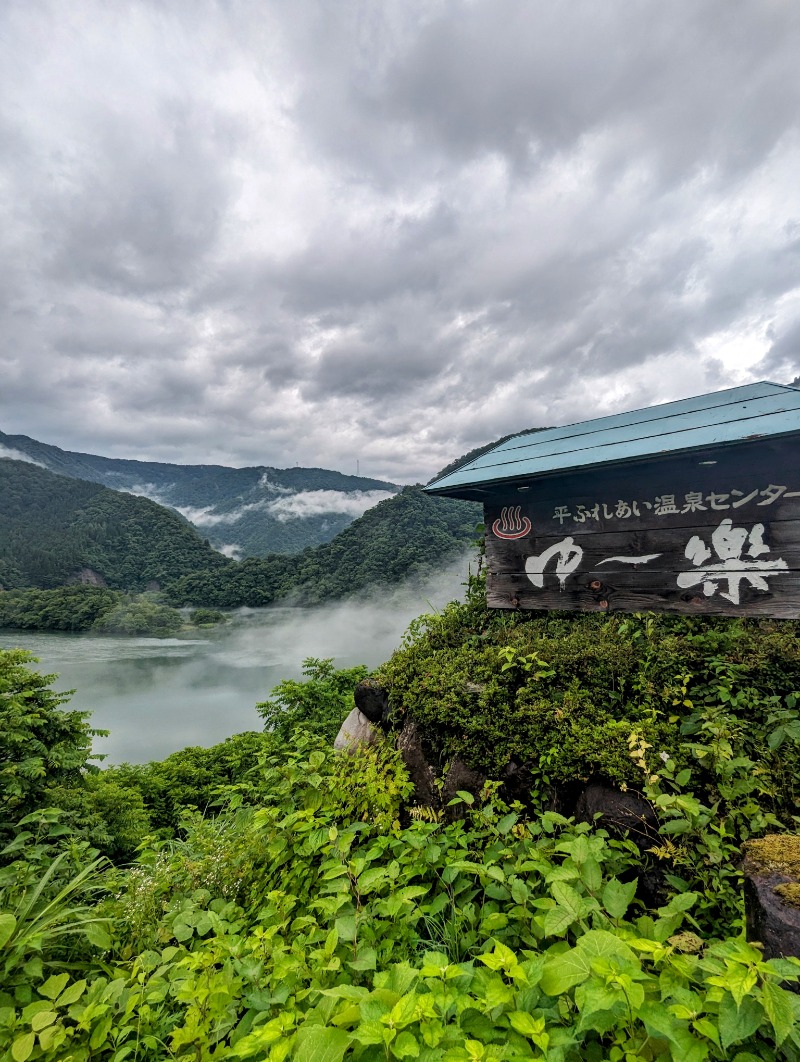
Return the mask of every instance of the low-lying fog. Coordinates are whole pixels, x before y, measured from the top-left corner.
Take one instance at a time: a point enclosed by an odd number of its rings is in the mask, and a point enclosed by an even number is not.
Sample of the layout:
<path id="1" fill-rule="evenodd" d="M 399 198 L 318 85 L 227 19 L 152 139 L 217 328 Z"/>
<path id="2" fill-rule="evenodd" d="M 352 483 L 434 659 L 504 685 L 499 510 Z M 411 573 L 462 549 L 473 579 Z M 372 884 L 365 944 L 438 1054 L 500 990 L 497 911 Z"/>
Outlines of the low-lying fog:
<path id="1" fill-rule="evenodd" d="M 465 558 L 426 582 L 323 607 L 239 610 L 225 627 L 190 638 L 160 639 L 0 631 L 0 648 L 19 647 L 31 650 L 40 660 L 39 671 L 58 674 L 55 689 L 76 689 L 68 707 L 91 711 L 93 727 L 111 730 L 108 738 L 95 738 L 95 752 L 106 754 L 106 762 L 142 762 L 160 758 L 189 745 L 209 746 L 237 732 L 261 728 L 254 704 L 267 698 L 271 689 L 284 678 L 300 678 L 305 657 L 333 658 L 339 667 L 362 663 L 374 668 L 392 654 L 411 619 L 463 596 L 470 560 Z"/>

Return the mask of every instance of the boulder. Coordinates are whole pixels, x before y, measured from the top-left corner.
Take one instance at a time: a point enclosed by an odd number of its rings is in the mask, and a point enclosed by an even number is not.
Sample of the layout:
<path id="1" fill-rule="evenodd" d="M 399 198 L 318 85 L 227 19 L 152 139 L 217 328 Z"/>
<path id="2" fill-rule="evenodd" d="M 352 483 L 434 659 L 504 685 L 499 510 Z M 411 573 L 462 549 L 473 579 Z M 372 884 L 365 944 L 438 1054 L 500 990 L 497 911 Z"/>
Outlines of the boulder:
<path id="1" fill-rule="evenodd" d="M 389 702 L 389 691 L 374 678 L 367 678 L 360 681 L 356 686 L 354 692 L 354 698 L 355 704 L 359 711 L 373 724 L 382 724 L 388 718 Z"/>
<path id="2" fill-rule="evenodd" d="M 763 838 L 747 841 L 744 847 L 744 892 L 747 940 L 761 942 L 765 959 L 794 956 L 800 957 L 800 835 L 769 835 Z"/>
<path id="3" fill-rule="evenodd" d="M 334 741 L 334 748 L 338 751 L 353 752 L 361 746 L 375 744 L 381 740 L 381 734 L 361 712 L 355 707 L 344 721 Z"/>
<path id="4" fill-rule="evenodd" d="M 442 804 L 446 808 L 450 800 L 456 797 L 458 791 L 467 791 L 477 797 L 483 788 L 486 780 L 486 775 L 467 766 L 463 760 L 457 756 L 451 762 L 445 778 L 441 796 Z M 450 814 L 454 813 L 458 814 L 458 809 L 450 809 Z"/>
<path id="5" fill-rule="evenodd" d="M 597 814 L 602 815 L 601 826 L 618 835 L 626 834 L 641 848 L 647 848 L 658 843 L 658 820 L 652 805 L 644 796 L 633 790 L 622 790 L 601 782 L 587 784 L 577 801 L 574 814 L 579 821 L 592 822 Z"/>
<path id="6" fill-rule="evenodd" d="M 413 802 L 418 805 L 438 809 L 441 805 L 441 796 L 436 784 L 436 775 L 433 768 L 427 760 L 416 724 L 408 719 L 397 737 L 397 746 L 414 786 Z"/>

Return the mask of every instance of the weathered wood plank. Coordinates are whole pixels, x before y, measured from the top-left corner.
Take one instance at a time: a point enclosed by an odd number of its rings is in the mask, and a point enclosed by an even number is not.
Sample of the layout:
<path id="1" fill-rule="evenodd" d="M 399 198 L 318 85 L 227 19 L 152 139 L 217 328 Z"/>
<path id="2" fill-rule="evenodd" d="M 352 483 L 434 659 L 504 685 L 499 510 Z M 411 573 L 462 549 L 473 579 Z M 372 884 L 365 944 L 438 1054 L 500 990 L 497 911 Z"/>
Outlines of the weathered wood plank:
<path id="1" fill-rule="evenodd" d="M 495 495 L 485 504 L 488 602 L 493 607 L 647 610 L 736 615 L 800 616 L 800 440 L 790 437 L 736 448 L 736 454 L 724 451 L 659 462 L 653 466 L 595 471 L 531 485 L 530 490 Z"/>

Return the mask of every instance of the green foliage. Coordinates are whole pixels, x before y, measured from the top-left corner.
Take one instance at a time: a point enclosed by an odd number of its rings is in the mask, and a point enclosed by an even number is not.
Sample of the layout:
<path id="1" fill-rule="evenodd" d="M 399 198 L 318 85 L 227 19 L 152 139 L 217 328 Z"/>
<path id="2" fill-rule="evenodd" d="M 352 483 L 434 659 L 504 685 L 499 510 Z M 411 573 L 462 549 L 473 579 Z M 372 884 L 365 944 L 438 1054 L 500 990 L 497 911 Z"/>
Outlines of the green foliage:
<path id="1" fill-rule="evenodd" d="M 183 625 L 182 617 L 177 610 L 169 606 L 156 603 L 142 597 L 119 602 L 115 607 L 102 615 L 93 626 L 93 630 L 99 633 L 162 637 L 170 637 L 179 631 Z"/>
<path id="2" fill-rule="evenodd" d="M 38 809 L 50 805 L 52 790 L 61 787 L 73 788 L 82 784 L 83 773 L 89 764 L 92 736 L 101 732 L 92 729 L 88 722 L 88 713 L 61 710 L 69 696 L 53 692 L 49 687 L 55 676 L 36 673 L 27 666 L 35 659 L 23 650 L 0 650 L 0 843 L 6 843 L 21 820 Z"/>
<path id="3" fill-rule="evenodd" d="M 192 611 L 189 616 L 190 622 L 196 626 L 212 626 L 226 622 L 226 616 L 221 612 L 217 610 L 206 608 L 200 608 Z"/>
<path id="4" fill-rule="evenodd" d="M 13 590 L 0 594 L 0 627 L 37 630 L 87 631 L 122 600 L 121 593 L 101 587 L 78 584 L 49 590 Z"/>
<path id="5" fill-rule="evenodd" d="M 177 514 L 145 498 L 108 489 L 97 484 L 60 476 L 26 462 L 6 460 L 0 462 L 0 494 L 4 498 L 0 514 L 0 566 L 11 576 L 9 585 L 51 588 L 73 581 L 84 568 L 92 571 L 114 589 L 142 591 L 154 583 L 166 585 L 189 572 L 219 570 L 230 562 L 203 542 L 195 530 Z"/>
<path id="6" fill-rule="evenodd" d="M 346 717 L 354 707 L 353 692 L 356 684 L 368 675 L 368 669 L 363 665 L 347 669 L 335 669 L 332 659 L 307 658 L 303 662 L 304 681 L 285 680 L 272 690 L 272 699 L 258 704 L 256 708 L 264 721 L 265 729 L 272 732 L 280 741 L 289 741 L 296 730 L 301 728 L 333 741 Z"/>
<path id="7" fill-rule="evenodd" d="M 800 961 L 764 960 L 760 950 L 734 934 L 726 940 L 701 936 L 692 929 L 699 894 L 688 892 L 647 911 L 638 893 L 636 846 L 546 811 L 529 820 L 488 791 L 461 822 L 400 825 L 382 813 L 359 812 L 355 804 L 383 799 L 393 777 L 398 783 L 395 811 L 403 794 L 402 768 L 381 750 L 366 750 L 373 771 L 366 782 L 365 761 L 335 756 L 311 736 L 299 736 L 295 746 L 263 757 L 260 806 L 187 820 L 184 840 L 145 849 L 137 866 L 113 877 L 114 893 L 96 915 L 115 919 L 112 949 L 104 954 L 87 951 L 57 972 L 31 967 L 30 948 L 14 958 L 27 967 L 24 986 L 15 974 L 0 1004 L 0 1046 L 14 1058 L 111 1060 L 129 1057 L 145 1062 L 229 1059 L 374 1062 L 393 1058 L 449 1062 L 544 1058 L 557 1062 L 589 1060 L 787 1060 L 800 1058 L 800 999 L 787 988 L 800 980 Z M 0 883 L 0 938 L 15 931 Z"/>
<path id="8" fill-rule="evenodd" d="M 445 758 L 474 744 L 500 774 L 510 747 L 533 772 L 528 804 L 504 802 L 499 780 L 452 800 L 460 819 L 406 806 L 412 791 L 402 760 L 389 744 L 336 755 L 329 744 L 363 669 L 335 670 L 330 661 L 308 660 L 304 682 L 282 683 L 262 710 L 271 732 L 241 736 L 211 750 L 187 749 L 162 763 L 40 780 L 42 801 L 58 792 L 63 810 L 36 811 L 18 821 L 0 869 L 0 1057 L 48 1062 L 211 1062 L 235 1060 L 483 1062 L 517 1059 L 586 1062 L 800 1062 L 800 960 L 770 959 L 741 935 L 741 840 L 794 824 L 800 728 L 796 626 L 632 617 L 537 617 L 488 613 L 475 580 L 466 603 L 417 621 L 384 672 L 397 714 L 412 713 Z M 658 820 L 659 836 L 645 853 L 631 838 L 614 838 L 597 823 L 576 823 L 550 809 L 553 786 L 576 777 L 608 776 L 646 796 Z M 101 873 L 78 813 L 94 806 L 99 820 L 133 791 L 156 830 L 144 838 L 142 823 L 120 818 L 108 834 L 140 839 L 136 863 Z M 6 664 L 9 701 L 40 701 L 55 712 L 62 701 L 28 673 L 25 654 Z M 653 866 L 663 869 L 661 889 L 652 886 Z"/>
<path id="9" fill-rule="evenodd" d="M 338 598 L 369 588 L 396 584 L 411 578 L 425 576 L 468 549 L 474 536 L 474 525 L 480 517 L 480 506 L 475 503 L 430 497 L 417 487 L 405 487 L 399 494 L 376 505 L 327 543 L 307 549 L 295 557 L 271 556 L 234 563 L 219 571 L 187 576 L 168 588 L 171 603 L 178 605 L 206 605 L 225 609 L 244 605 L 257 608 L 289 595 L 303 605 Z"/>
<path id="10" fill-rule="evenodd" d="M 135 791 L 148 816 L 150 829 L 161 837 L 171 837 L 178 831 L 183 815 L 187 810 L 211 814 L 236 791 L 239 800 L 247 799 L 257 782 L 257 770 L 260 758 L 272 745 L 272 736 L 252 731 L 231 737 L 211 748 L 189 747 L 174 753 L 163 760 L 141 765 L 124 764 L 103 770 L 91 781 L 98 795 L 110 790 L 104 797 L 106 803 L 113 805 L 113 790 Z"/>

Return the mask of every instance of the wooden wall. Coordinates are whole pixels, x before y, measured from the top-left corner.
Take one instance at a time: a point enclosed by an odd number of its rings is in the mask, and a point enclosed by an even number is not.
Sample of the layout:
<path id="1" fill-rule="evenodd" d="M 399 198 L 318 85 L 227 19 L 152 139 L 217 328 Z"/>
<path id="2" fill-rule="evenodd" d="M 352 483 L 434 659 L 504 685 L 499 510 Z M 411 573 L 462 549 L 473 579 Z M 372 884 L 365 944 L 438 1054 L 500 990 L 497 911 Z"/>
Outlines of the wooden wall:
<path id="1" fill-rule="evenodd" d="M 498 488 L 485 503 L 488 602 L 491 607 L 571 610 L 666 611 L 693 614 L 745 615 L 793 618 L 800 616 L 800 435 L 777 440 L 756 440 L 740 445 L 545 478 Z"/>

